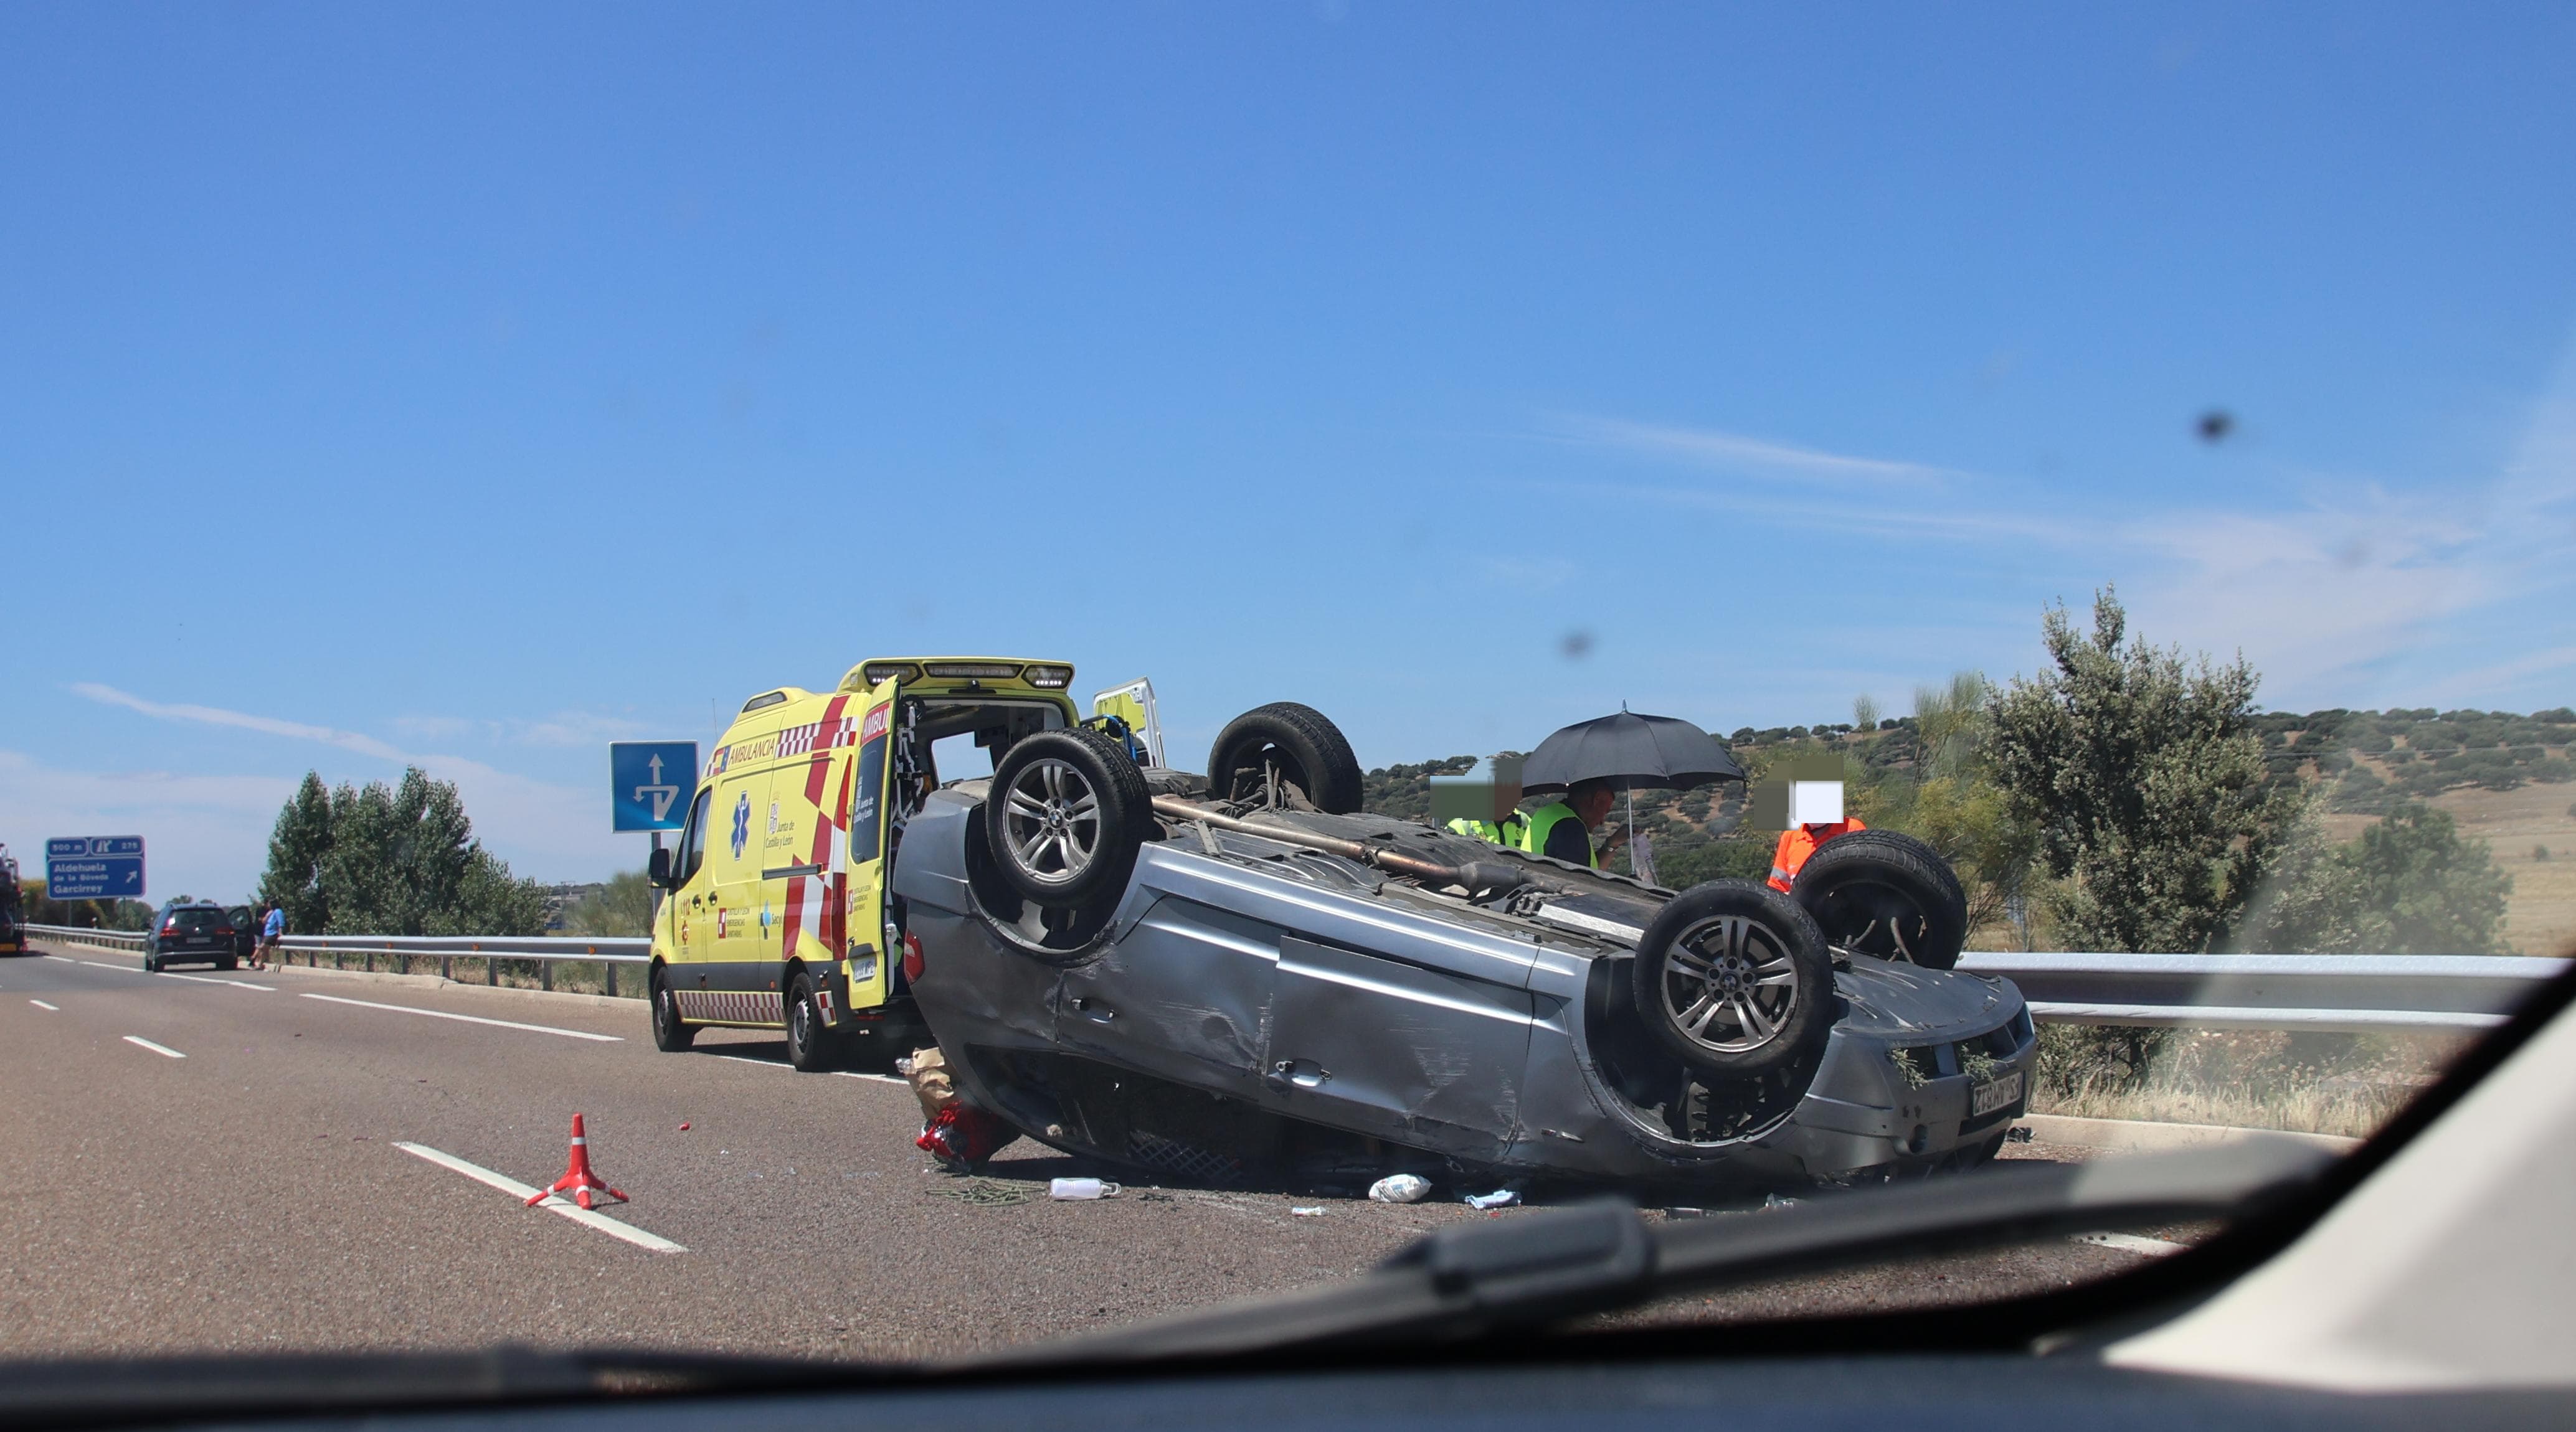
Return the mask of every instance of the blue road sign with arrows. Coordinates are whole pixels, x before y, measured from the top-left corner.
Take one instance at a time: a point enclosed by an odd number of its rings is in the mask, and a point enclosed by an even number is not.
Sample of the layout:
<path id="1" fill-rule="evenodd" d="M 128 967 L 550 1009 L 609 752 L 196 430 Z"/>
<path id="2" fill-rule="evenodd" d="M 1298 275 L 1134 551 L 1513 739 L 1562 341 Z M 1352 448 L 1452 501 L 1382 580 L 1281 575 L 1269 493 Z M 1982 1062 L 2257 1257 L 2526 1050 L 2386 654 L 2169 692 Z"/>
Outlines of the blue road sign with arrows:
<path id="1" fill-rule="evenodd" d="M 141 836 L 50 838 L 47 842 L 47 896 L 53 899 L 142 899 L 145 893 L 144 842 Z"/>
<path id="2" fill-rule="evenodd" d="M 619 742 L 611 744 L 613 830 L 618 831 L 678 831 L 685 823 L 687 802 L 681 798 L 695 787 L 697 768 L 696 742 Z"/>

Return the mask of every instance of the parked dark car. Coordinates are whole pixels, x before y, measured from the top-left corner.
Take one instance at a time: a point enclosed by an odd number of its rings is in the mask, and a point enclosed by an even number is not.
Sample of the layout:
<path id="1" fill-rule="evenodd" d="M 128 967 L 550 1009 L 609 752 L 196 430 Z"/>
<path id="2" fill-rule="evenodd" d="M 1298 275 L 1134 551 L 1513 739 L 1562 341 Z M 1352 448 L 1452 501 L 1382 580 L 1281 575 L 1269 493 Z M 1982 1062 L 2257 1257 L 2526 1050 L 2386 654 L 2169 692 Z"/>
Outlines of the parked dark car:
<path id="1" fill-rule="evenodd" d="M 237 968 L 241 957 L 238 942 L 243 926 L 225 908 L 210 902 L 171 902 L 161 907 L 145 937 L 144 969 L 156 973 L 174 963 L 205 963 L 226 971 Z"/>
<path id="2" fill-rule="evenodd" d="M 1357 810 L 1357 772 L 1337 731 L 1306 707 L 1253 712 L 1249 747 L 1230 728 L 1210 760 L 1220 780 L 1138 766 L 1103 732 L 1053 729 L 1012 741 L 990 780 L 950 781 L 902 813 L 896 876 L 909 986 L 964 1096 L 1025 1134 L 1070 1152 L 1212 1181 L 1353 1181 L 1400 1169 L 1481 1178 L 1537 1175 L 1635 1184 L 1786 1185 L 1968 1165 L 1992 1156 L 2023 1107 L 2037 1043 L 2024 999 L 2008 981 L 1885 959 L 1829 938 L 1800 902 L 1751 881 L 1716 881 L 1680 893 Z"/>

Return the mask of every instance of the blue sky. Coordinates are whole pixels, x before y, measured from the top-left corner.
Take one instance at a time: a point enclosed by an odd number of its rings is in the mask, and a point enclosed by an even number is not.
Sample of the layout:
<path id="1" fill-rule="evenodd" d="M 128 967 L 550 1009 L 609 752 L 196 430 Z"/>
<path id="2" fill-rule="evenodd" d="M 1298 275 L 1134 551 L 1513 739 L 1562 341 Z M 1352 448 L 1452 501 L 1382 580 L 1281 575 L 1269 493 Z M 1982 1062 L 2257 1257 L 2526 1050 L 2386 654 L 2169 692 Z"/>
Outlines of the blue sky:
<path id="1" fill-rule="evenodd" d="M 2539 707 L 2576 699 L 2576 11 L 2563 6 L 1403 6 L 1353 3 L 1099 6 L 7 6 L 0 13 L 0 438 L 19 664 L 0 726 L 0 838 L 25 856 L 53 833 L 146 833 L 156 895 L 246 890 L 277 805 L 305 770 L 363 782 L 415 761 L 460 782 L 482 834 L 524 875 L 585 879 L 640 862 L 640 839 L 607 833 L 605 741 L 711 735 L 711 711 L 883 652 L 989 650 L 1073 658 L 1087 688 L 1150 673 L 1183 764 L 1239 709 L 1291 697 L 1331 713 L 1370 764 L 1519 745 L 1622 702 L 1727 729 L 1846 718 L 1860 692 L 1894 712 L 1954 669 L 2033 670 L 2041 608 L 2116 581 L 2145 637 L 2255 660 L 2269 705 Z M 2214 406 L 2239 423 L 2216 445 L 2191 429 Z"/>

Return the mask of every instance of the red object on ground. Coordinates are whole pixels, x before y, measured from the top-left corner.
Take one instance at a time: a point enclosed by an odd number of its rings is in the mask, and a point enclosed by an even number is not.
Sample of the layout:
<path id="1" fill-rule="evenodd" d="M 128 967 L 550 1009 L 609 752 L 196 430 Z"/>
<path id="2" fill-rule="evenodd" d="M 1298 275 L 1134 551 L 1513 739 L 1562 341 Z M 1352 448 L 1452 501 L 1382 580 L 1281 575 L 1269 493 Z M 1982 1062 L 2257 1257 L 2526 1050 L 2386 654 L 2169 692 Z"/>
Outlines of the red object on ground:
<path id="1" fill-rule="evenodd" d="M 952 1102 L 932 1115 L 915 1142 L 918 1148 L 935 1156 L 943 1165 L 955 1170 L 972 1171 L 980 1167 L 993 1153 L 1016 1139 L 1017 1132 L 992 1114 L 961 1102 Z"/>
<path id="2" fill-rule="evenodd" d="M 572 1117 L 568 1171 L 553 1185 L 527 1200 L 527 1206 L 534 1206 L 550 1196 L 569 1193 L 580 1208 L 591 1209 L 593 1192 L 605 1193 L 621 1202 L 629 1201 L 623 1193 L 609 1186 L 592 1171 L 589 1162 L 583 1116 L 576 1112 Z"/>

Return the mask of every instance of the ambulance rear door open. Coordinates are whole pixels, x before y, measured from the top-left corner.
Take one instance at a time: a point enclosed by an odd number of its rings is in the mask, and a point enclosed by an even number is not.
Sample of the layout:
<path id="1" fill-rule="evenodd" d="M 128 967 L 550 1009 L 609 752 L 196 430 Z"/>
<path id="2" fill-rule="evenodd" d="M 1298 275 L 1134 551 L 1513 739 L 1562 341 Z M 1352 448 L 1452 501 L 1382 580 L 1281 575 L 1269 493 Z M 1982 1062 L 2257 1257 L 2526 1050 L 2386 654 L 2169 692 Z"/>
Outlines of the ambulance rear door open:
<path id="1" fill-rule="evenodd" d="M 854 1011 L 880 1007 L 888 1000 L 892 967 L 902 952 L 886 948 L 887 833 L 891 806 L 896 797 L 893 768 L 897 738 L 896 704 L 899 678 L 893 677 L 852 697 L 855 753 L 839 764 L 844 780 L 837 809 L 845 844 L 835 885 L 840 917 L 833 932 L 846 961 L 847 1006 Z"/>

